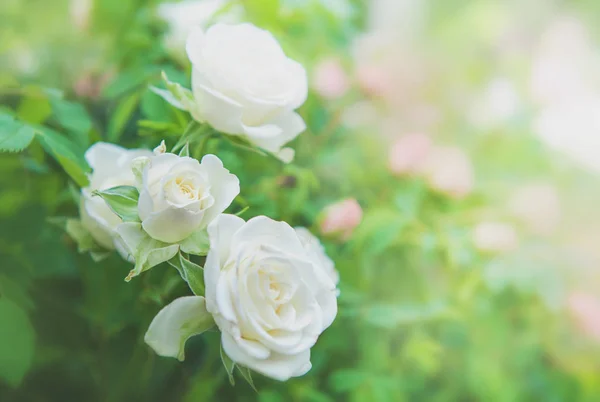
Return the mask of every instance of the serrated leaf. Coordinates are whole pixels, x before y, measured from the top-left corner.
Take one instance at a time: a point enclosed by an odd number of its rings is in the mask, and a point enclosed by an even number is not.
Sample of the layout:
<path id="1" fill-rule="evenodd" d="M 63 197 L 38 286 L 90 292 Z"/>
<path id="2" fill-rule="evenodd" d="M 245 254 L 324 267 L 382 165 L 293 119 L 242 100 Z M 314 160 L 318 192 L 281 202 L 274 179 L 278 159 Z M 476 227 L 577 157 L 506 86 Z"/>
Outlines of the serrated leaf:
<path id="1" fill-rule="evenodd" d="M 35 135 L 34 129 L 17 121 L 11 116 L 7 114 L 0 114 L 0 152 L 20 152 L 29 146 Z"/>
<path id="2" fill-rule="evenodd" d="M 223 348 L 222 344 L 220 344 L 220 354 L 221 360 L 225 368 L 229 378 L 230 383 L 233 387 L 235 384 L 235 380 L 233 375 L 234 367 L 235 369 L 235 364 L 224 351 Z"/>
<path id="3" fill-rule="evenodd" d="M 125 222 L 139 222 L 138 208 L 137 208 L 139 196 L 139 192 L 135 186 L 118 186 L 105 190 L 97 190 L 93 192 L 93 195 L 102 197 L 107 204 L 111 209 L 116 214 Z"/>

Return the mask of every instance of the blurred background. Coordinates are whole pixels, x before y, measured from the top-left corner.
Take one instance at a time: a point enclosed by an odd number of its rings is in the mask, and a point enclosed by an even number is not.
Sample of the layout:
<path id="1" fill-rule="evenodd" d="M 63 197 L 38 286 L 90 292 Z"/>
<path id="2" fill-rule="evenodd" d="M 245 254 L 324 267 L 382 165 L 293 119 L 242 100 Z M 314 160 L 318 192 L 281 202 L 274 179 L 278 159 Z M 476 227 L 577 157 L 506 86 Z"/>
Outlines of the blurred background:
<path id="1" fill-rule="evenodd" d="M 223 401 L 600 401 L 600 15 L 600 2 L 593 0 L 443 0 L 189 0 L 167 4 L 152 0 L 1 0 L 0 5 L 0 148 L 6 148 L 13 119 L 52 128 L 60 137 L 40 137 L 22 152 L 0 153 L 0 401 Z M 61 217 L 77 216 L 78 171 L 75 167 L 89 145 L 102 139 L 129 147 L 153 147 L 163 138 L 172 145 L 182 132 L 182 116 L 147 88 L 159 82 L 161 70 L 188 87 L 190 67 L 184 52 L 186 35 L 193 25 L 208 25 L 216 21 L 249 21 L 274 33 L 288 54 L 306 67 L 311 85 L 309 99 L 300 110 L 309 127 L 292 145 L 297 151 L 295 163 L 287 166 L 217 141 L 208 145 L 241 180 L 245 218 L 261 214 L 310 228 L 320 235 L 341 276 L 338 317 L 312 350 L 313 368 L 306 376 L 281 383 L 255 375 L 256 393 L 240 377 L 233 388 L 220 362 L 217 331 L 189 341 L 184 363 L 155 356 L 142 338 L 153 316 L 166 303 L 189 292 L 173 268 L 160 266 L 127 284 L 122 280 L 130 267 L 116 255 L 100 263 L 81 253 L 57 223 Z"/>

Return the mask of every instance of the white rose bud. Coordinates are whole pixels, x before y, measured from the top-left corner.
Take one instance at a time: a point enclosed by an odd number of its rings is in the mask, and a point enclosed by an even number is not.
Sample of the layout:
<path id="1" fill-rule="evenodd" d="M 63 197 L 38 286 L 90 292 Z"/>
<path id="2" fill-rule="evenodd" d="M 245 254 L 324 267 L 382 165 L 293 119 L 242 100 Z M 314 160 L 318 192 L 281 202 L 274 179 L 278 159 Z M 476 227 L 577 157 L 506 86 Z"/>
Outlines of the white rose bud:
<path id="1" fill-rule="evenodd" d="M 96 190 L 105 190 L 113 187 L 127 185 L 134 185 L 135 179 L 131 169 L 131 163 L 136 157 L 152 156 L 152 151 L 139 149 L 128 150 L 113 144 L 98 142 L 91 146 L 85 154 L 85 159 L 93 170 L 89 177 L 89 186 L 82 189 L 82 193 L 80 208 L 81 219 L 84 227 L 99 245 L 109 250 L 117 249 L 123 257 L 127 259 L 127 253 L 115 231 L 116 227 L 121 223 L 121 219 L 113 212 L 101 197 L 93 196 L 92 192 Z"/>
<path id="2" fill-rule="evenodd" d="M 229 206 L 240 190 L 238 178 L 223 167 L 221 160 L 213 155 L 205 155 L 201 162 L 191 158 L 170 153 L 158 153 L 147 160 L 136 160 L 135 169 L 142 175 L 138 179 L 138 187 L 140 194 L 138 204 L 138 211 L 142 226 L 146 233 L 154 239 L 168 243 L 176 243 L 186 238 L 196 231 L 205 227 Z"/>
<path id="3" fill-rule="evenodd" d="M 234 25 L 218 24 L 214 25 L 204 32 L 199 27 L 192 31 L 187 41 L 186 50 L 192 65 L 192 89 L 195 105 L 188 108 L 195 120 L 206 121 L 216 129 L 228 134 L 243 136 L 252 143 L 289 161 L 294 156 L 288 148 L 280 155 L 283 146 L 304 131 L 305 124 L 302 118 L 294 111 L 305 102 L 307 95 L 307 75 L 303 66 L 286 56 L 276 39 L 268 32 L 248 23 Z"/>
<path id="4" fill-rule="evenodd" d="M 206 310 L 211 313 L 222 334 L 222 345 L 226 354 L 235 362 L 272 378 L 283 381 L 306 373 L 311 368 L 310 349 L 324 330 L 331 325 L 337 313 L 336 287 L 328 260 L 304 245 L 295 230 L 285 223 L 260 216 L 245 222 L 240 218 L 232 215 L 222 215 L 209 226 L 210 248 L 204 269 L 206 289 Z"/>

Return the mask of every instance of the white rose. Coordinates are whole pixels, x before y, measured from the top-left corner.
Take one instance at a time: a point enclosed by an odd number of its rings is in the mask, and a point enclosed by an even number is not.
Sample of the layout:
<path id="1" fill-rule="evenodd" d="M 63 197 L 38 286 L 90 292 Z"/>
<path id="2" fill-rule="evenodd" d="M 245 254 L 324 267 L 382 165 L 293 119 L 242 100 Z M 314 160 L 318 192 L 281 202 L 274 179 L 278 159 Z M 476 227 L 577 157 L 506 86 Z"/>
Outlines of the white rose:
<path id="1" fill-rule="evenodd" d="M 222 215 L 209 226 L 210 248 L 204 269 L 206 292 L 206 310 L 213 315 L 214 320 L 222 332 L 222 343 L 225 353 L 236 363 L 281 381 L 304 374 L 311 368 L 310 349 L 316 342 L 318 337 L 333 321 L 337 313 L 336 285 L 329 275 L 323 261 L 305 248 L 296 232 L 287 223 L 274 221 L 264 216 L 255 217 L 246 222 L 234 215 Z"/>
<path id="2" fill-rule="evenodd" d="M 134 185 L 135 179 L 131 169 L 132 160 L 141 156 L 152 156 L 152 151 L 139 149 L 128 150 L 113 144 L 98 142 L 91 146 L 85 154 L 85 159 L 93 170 L 89 177 L 89 186 L 82 189 L 80 209 L 81 220 L 84 227 L 99 245 L 109 250 L 116 249 L 126 259 L 128 254 L 124 249 L 119 237 L 114 229 L 121 223 L 121 219 L 112 211 L 101 197 L 93 196 L 92 192 L 96 190 L 105 190 L 113 187 L 127 185 Z"/>
<path id="3" fill-rule="evenodd" d="M 207 122 L 216 129 L 228 134 L 243 136 L 252 143 L 266 150 L 277 154 L 284 160 L 291 160 L 294 152 L 288 148 L 282 150 L 283 146 L 305 130 L 305 122 L 294 110 L 305 102 L 307 95 L 307 75 L 303 66 L 286 56 L 276 39 L 267 31 L 258 28 L 248 23 L 235 25 L 215 24 L 204 33 L 200 28 L 194 29 L 188 38 L 186 49 L 193 68 L 192 73 L 192 90 L 195 104 L 188 109 L 195 119 Z"/>
<path id="4" fill-rule="evenodd" d="M 143 228 L 148 235 L 157 240 L 169 243 L 176 243 L 186 238 L 196 231 L 205 227 L 228 207 L 240 191 L 238 178 L 223 167 L 221 160 L 213 155 L 205 155 L 201 162 L 189 157 L 181 156 L 170 153 L 162 153 L 142 161 L 143 168 L 141 174 L 141 183 L 138 183 L 140 194 L 138 204 L 138 212 Z"/>

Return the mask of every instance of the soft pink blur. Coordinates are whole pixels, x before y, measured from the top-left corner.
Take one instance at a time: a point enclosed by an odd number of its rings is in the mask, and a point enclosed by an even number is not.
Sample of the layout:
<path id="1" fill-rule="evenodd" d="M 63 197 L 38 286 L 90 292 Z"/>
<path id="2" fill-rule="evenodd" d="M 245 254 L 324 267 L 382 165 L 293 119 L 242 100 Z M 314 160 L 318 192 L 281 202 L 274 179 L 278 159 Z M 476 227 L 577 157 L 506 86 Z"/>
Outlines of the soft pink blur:
<path id="1" fill-rule="evenodd" d="M 341 240 L 348 240 L 351 236 L 354 230 L 361 222 L 363 214 L 362 208 L 355 199 L 351 198 L 330 205 L 323 210 L 323 218 L 320 225 L 321 234 L 340 236 Z"/>
<path id="2" fill-rule="evenodd" d="M 472 164 L 469 158 L 462 149 L 455 147 L 435 147 L 429 154 L 424 166 L 423 171 L 425 178 L 432 189 L 453 198 L 463 198 L 468 195 L 472 191 L 474 184 L 474 176 Z"/>
<path id="3" fill-rule="evenodd" d="M 488 221 L 479 223 L 474 229 L 473 234 L 473 241 L 477 249 L 483 252 L 496 253 L 507 252 L 515 249 L 518 245 L 518 236 L 513 226 L 508 223 Z"/>
<path id="4" fill-rule="evenodd" d="M 397 175 L 415 174 L 421 170 L 423 165 L 432 146 L 431 138 L 425 134 L 417 133 L 406 135 L 397 140 L 392 146 L 389 153 L 389 167 L 391 172 Z"/>
<path id="5" fill-rule="evenodd" d="M 390 87 L 391 81 L 388 71 L 380 66 L 372 64 L 366 64 L 358 67 L 356 71 L 356 77 L 359 87 L 367 94 L 371 96 L 381 97 L 385 96 Z"/>
<path id="6" fill-rule="evenodd" d="M 531 232 L 541 235 L 548 235 L 553 233 L 560 222 L 561 216 L 561 211 L 560 202 L 557 190 L 552 184 L 539 182 L 541 183 L 532 183 L 518 188 L 509 200 L 509 210 L 515 217 L 522 221 Z"/>
<path id="7" fill-rule="evenodd" d="M 578 325 L 583 332 L 596 340 L 600 341 L 600 301 L 598 297 L 582 292 L 574 292 L 568 296 L 568 306 L 571 313 L 576 320 Z"/>
<path id="8" fill-rule="evenodd" d="M 315 66 L 313 87 L 318 94 L 324 98 L 329 99 L 336 99 L 345 95 L 350 86 L 348 77 L 339 59 L 335 58 L 329 58 L 321 61 Z"/>
<path id="9" fill-rule="evenodd" d="M 104 73 L 100 74 L 89 71 L 85 72 L 78 77 L 73 84 L 73 90 L 78 97 L 91 99 L 95 99 L 99 98 L 104 88 L 111 80 L 115 74 L 114 70 L 110 69 Z"/>

